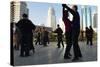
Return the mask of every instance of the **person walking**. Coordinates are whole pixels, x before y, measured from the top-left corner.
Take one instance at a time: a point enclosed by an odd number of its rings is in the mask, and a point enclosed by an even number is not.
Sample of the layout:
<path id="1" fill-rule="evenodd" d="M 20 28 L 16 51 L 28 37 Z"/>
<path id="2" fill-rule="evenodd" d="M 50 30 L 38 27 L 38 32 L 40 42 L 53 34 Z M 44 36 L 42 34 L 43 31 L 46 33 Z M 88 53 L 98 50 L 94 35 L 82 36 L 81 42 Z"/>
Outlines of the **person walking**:
<path id="1" fill-rule="evenodd" d="M 89 27 L 89 40 L 91 47 L 93 44 L 93 29 L 90 25 Z"/>
<path id="2" fill-rule="evenodd" d="M 85 35 L 86 37 L 86 41 L 87 39 L 86 44 L 89 45 L 89 29 L 90 28 L 86 27 Z"/>
<path id="3" fill-rule="evenodd" d="M 63 41 L 62 37 L 63 39 L 63 32 L 59 25 L 58 23 L 57 28 L 57 29 L 53 32 L 58 34 L 57 35 L 58 45 L 57 43 L 58 48 L 62 47 L 60 45 L 61 42 L 63 47 L 64 47 Z"/>
<path id="4" fill-rule="evenodd" d="M 36 37 L 37 39 L 35 45 L 37 45 L 37 44 L 41 45 L 41 28 L 39 28 L 37 32 L 37 36 Z"/>

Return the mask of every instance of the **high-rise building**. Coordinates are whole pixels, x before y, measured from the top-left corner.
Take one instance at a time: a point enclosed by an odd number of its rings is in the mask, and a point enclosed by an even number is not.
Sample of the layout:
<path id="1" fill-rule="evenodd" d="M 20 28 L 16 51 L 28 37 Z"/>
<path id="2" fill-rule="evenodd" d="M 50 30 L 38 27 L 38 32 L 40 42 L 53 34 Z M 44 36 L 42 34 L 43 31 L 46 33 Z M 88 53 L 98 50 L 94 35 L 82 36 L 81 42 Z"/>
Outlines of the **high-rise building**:
<path id="1" fill-rule="evenodd" d="M 11 8 L 10 6 L 11 10 L 11 14 L 10 12 L 11 16 L 10 18 L 11 22 L 15 22 L 15 23 L 19 21 L 22 17 L 22 14 L 25 14 L 23 13 L 28 14 L 29 10 L 28 11 L 27 4 L 25 2 L 21 2 L 13 1 L 11 3 Z"/>
<path id="2" fill-rule="evenodd" d="M 56 28 L 56 18 L 54 9 L 51 7 L 50 7 L 48 11 L 48 15 L 47 24 L 48 27 L 52 27 L 53 30 L 57 29 Z"/>
<path id="3" fill-rule="evenodd" d="M 84 20 L 83 20 L 84 8 L 85 7 L 81 6 L 81 11 L 80 16 L 81 14 L 80 19 L 80 25 L 82 32 L 83 30 L 83 26 Z"/>
<path id="4" fill-rule="evenodd" d="M 97 19 L 98 21 L 97 17 L 97 13 L 94 13 L 93 18 L 93 27 L 96 28 L 97 28 Z"/>
<path id="5" fill-rule="evenodd" d="M 88 23 L 87 14 L 88 16 L 87 11 L 87 6 L 84 7 L 85 13 L 85 21 L 86 27 L 88 27 Z"/>

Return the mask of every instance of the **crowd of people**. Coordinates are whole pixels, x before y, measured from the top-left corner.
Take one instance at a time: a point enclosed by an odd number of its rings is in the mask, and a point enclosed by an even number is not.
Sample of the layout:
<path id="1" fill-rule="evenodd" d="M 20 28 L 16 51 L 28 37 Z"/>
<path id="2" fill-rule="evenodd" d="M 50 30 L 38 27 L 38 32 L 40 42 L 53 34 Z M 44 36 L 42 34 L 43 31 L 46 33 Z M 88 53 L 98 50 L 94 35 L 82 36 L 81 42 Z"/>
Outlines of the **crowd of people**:
<path id="1" fill-rule="evenodd" d="M 87 42 L 87 43 L 85 44 L 90 45 L 92 46 L 93 44 L 92 40 L 93 38 L 93 30 L 91 26 L 89 27 L 90 28 L 86 27 L 86 33 L 85 31 L 86 35 L 85 34 Z M 90 43 L 91 44 L 89 44 L 89 43 Z"/>
<path id="2" fill-rule="evenodd" d="M 41 45 L 47 46 L 48 43 L 49 45 L 49 33 L 45 27 L 41 28 L 39 28 L 36 30 L 36 34 L 37 33 L 35 38 L 36 38 L 35 46 L 36 45 L 38 45 L 36 44 Z"/>
<path id="3" fill-rule="evenodd" d="M 14 24 L 16 25 L 16 31 L 15 33 L 17 39 L 19 39 L 18 43 L 17 44 L 16 46 L 15 44 L 15 49 L 19 49 L 19 44 L 20 42 L 20 47 L 21 47 L 20 51 L 20 55 L 21 57 L 25 57 L 30 56 L 30 50 L 34 51 L 33 52 L 34 54 L 35 50 L 33 43 L 33 37 L 34 31 L 37 33 L 36 38 L 35 45 L 38 45 L 36 44 L 40 45 L 47 46 L 48 43 L 49 45 L 49 33 L 46 28 L 42 27 L 44 28 L 38 28 L 38 30 L 34 30 L 36 29 L 36 27 L 32 22 L 32 21 L 28 19 L 28 15 L 27 14 L 23 14 L 23 19 L 19 20 L 18 23 Z M 73 46 L 73 50 L 74 54 L 73 54 L 74 56 L 72 60 L 73 61 L 80 60 L 78 59 L 82 58 L 82 54 L 78 43 L 78 40 L 80 32 L 80 16 L 78 12 L 78 7 L 75 5 L 71 8 L 66 5 L 67 4 L 62 4 L 62 19 L 64 23 L 65 27 L 65 37 L 66 47 L 64 55 L 64 59 L 71 59 L 72 55 L 70 52 L 72 46 Z M 57 29 L 53 31 L 53 33 L 57 33 L 57 47 L 59 48 L 61 47 L 60 42 L 62 45 L 62 47 L 64 47 L 63 38 L 63 30 L 61 29 L 59 23 L 57 26 Z M 90 25 L 90 30 L 87 26 L 86 29 L 86 33 L 87 43 L 88 45 L 90 41 L 90 45 L 93 45 L 92 41 L 93 37 L 93 30 L 91 26 Z M 73 19 L 71 22 L 70 19 L 67 17 L 69 17 L 69 13 L 70 13 L 73 15 Z M 20 34 L 20 36 L 16 35 L 16 34 Z M 19 32 L 20 30 L 20 33 L 16 33 L 17 32 Z"/>

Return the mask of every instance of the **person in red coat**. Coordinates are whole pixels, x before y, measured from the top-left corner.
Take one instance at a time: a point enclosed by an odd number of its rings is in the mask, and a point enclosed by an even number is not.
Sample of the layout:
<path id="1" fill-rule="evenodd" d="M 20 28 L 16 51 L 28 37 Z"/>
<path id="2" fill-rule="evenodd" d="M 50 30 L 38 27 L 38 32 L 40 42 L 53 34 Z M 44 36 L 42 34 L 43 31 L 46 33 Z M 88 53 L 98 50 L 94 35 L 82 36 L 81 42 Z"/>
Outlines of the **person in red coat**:
<path id="1" fill-rule="evenodd" d="M 65 10 L 65 8 L 62 4 L 63 8 L 63 14 L 62 12 L 63 16 L 62 19 L 64 23 L 65 27 L 65 33 L 66 45 L 67 45 L 66 48 L 64 56 L 64 59 L 70 59 L 71 53 L 70 55 L 70 51 L 72 44 L 72 32 L 71 21 L 68 19 L 69 15 L 67 10 Z"/>

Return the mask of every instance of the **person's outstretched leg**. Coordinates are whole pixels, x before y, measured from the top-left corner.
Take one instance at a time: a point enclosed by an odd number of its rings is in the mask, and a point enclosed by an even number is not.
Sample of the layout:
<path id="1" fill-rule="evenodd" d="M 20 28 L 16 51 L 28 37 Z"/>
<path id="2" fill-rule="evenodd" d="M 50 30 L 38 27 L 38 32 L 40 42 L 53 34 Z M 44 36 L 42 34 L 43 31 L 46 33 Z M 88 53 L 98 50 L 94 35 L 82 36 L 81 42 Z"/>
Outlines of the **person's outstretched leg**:
<path id="1" fill-rule="evenodd" d="M 41 42 L 39 38 L 39 45 L 41 45 Z"/>
<path id="2" fill-rule="evenodd" d="M 60 47 L 60 37 L 58 37 L 58 44 L 57 45 L 59 49 Z"/>
<path id="3" fill-rule="evenodd" d="M 24 47 L 22 45 L 20 51 L 20 56 L 23 57 L 24 57 Z"/>
<path id="4" fill-rule="evenodd" d="M 70 55 L 70 50 L 72 45 L 71 34 L 72 33 L 65 33 L 66 39 L 66 48 L 64 56 L 64 59 L 70 59 L 71 53 Z"/>
<path id="5" fill-rule="evenodd" d="M 23 40 L 24 38 L 21 39 L 21 44 L 20 55 L 22 57 L 24 57 L 25 48 L 24 45 L 24 41 Z"/>
<path id="6" fill-rule="evenodd" d="M 61 37 L 61 41 L 63 48 L 64 46 L 63 39 Z"/>
<path id="7" fill-rule="evenodd" d="M 78 42 L 79 32 L 79 30 L 74 30 L 73 33 L 73 47 L 74 53 L 74 57 L 72 61 L 78 60 L 80 56 L 81 58 L 82 56 Z"/>
<path id="8" fill-rule="evenodd" d="M 26 58 L 28 56 L 30 56 L 29 53 L 30 50 L 29 47 L 25 47 L 25 54 Z"/>
<path id="9" fill-rule="evenodd" d="M 35 45 L 37 45 L 38 41 L 39 40 L 36 40 Z"/>
<path id="10" fill-rule="evenodd" d="M 89 38 L 87 36 L 87 45 L 89 45 Z"/>
<path id="11" fill-rule="evenodd" d="M 92 38 L 90 38 L 90 45 L 92 46 L 93 45 L 92 40 Z"/>

